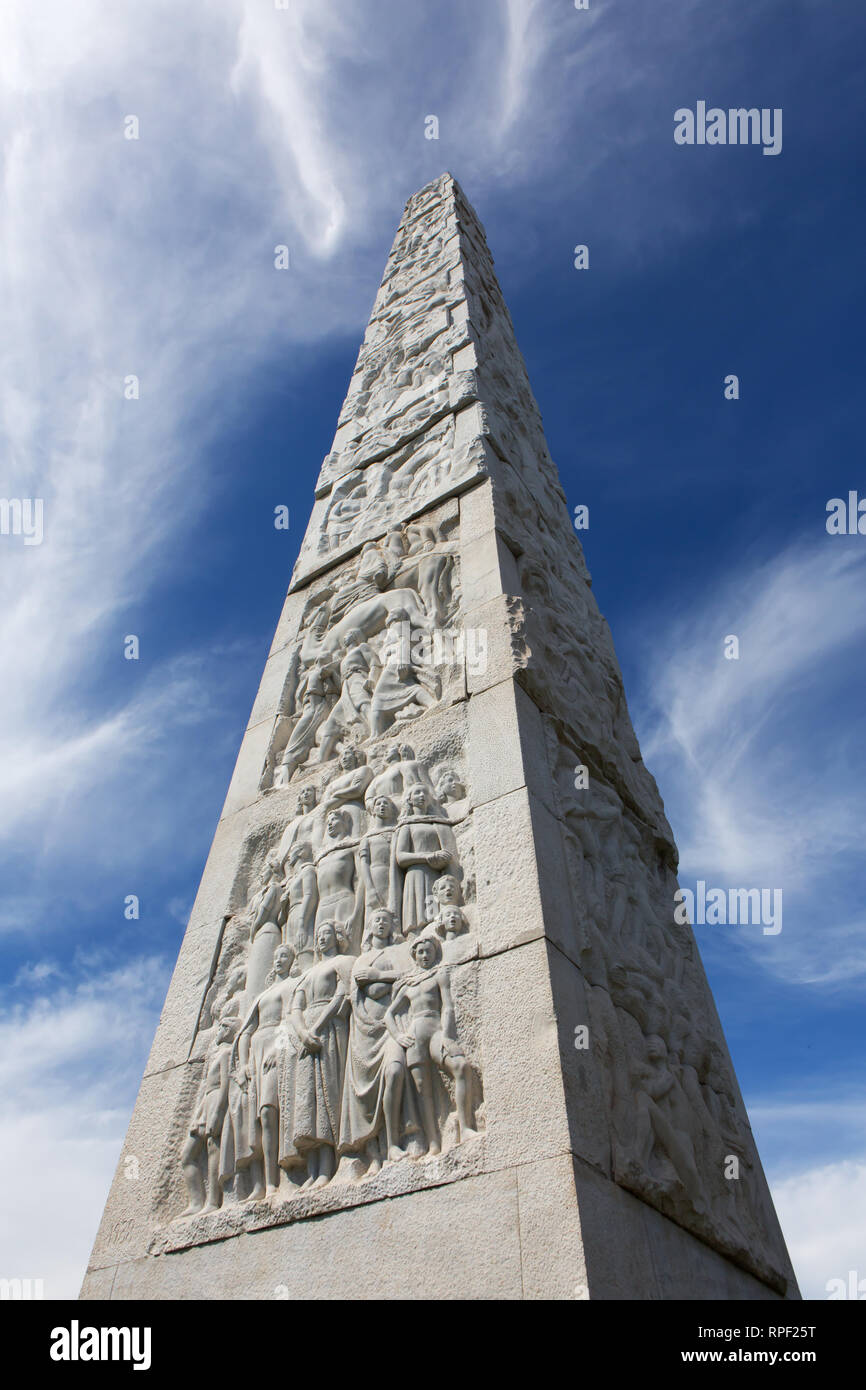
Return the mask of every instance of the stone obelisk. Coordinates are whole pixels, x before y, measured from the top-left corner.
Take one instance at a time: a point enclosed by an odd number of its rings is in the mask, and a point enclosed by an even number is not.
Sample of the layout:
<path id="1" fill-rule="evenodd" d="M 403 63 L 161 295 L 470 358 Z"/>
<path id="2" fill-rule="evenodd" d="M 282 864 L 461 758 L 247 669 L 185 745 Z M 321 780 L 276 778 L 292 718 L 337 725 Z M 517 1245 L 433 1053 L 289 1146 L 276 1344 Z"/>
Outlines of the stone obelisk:
<path id="1" fill-rule="evenodd" d="M 677 853 L 656 785 L 640 758 L 608 626 L 600 614 L 480 224 L 453 178 L 445 174 L 407 202 L 334 437 L 159 1025 L 83 1288 L 84 1298 L 591 1299 L 799 1297 L 692 930 L 675 919 Z"/>

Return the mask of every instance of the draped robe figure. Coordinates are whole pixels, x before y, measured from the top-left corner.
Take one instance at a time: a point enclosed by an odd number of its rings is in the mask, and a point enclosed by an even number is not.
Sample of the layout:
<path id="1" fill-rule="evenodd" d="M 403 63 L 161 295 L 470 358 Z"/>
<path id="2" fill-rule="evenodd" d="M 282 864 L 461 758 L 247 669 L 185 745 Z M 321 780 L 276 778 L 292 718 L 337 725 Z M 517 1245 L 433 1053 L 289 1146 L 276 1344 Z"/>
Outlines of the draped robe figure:
<path id="1" fill-rule="evenodd" d="M 341 938 L 332 922 L 321 922 L 316 929 L 316 962 L 299 981 L 293 997 L 292 1023 L 300 1045 L 295 1066 L 291 1129 L 292 1146 L 295 1153 L 306 1161 L 309 1172 L 305 1186 L 323 1186 L 334 1175 L 339 1134 L 343 1080 L 346 1064 L 349 1002 L 348 985 L 354 958 L 340 953 Z"/>
<path id="2" fill-rule="evenodd" d="M 435 676 L 411 661 L 411 629 L 408 612 L 396 608 L 389 617 L 382 653 L 385 660 L 372 696 L 371 709 L 371 731 L 374 736 L 382 733 L 399 715 L 405 718 L 420 713 L 435 705 L 438 692 L 434 694 Z"/>
<path id="3" fill-rule="evenodd" d="M 400 886 L 392 851 L 392 843 L 396 828 L 396 808 L 390 798 L 380 795 L 367 804 L 368 828 L 359 845 L 357 857 L 364 900 L 364 919 L 365 935 L 370 929 L 374 911 L 385 908 L 396 914 L 399 908 Z"/>
<path id="4" fill-rule="evenodd" d="M 419 1133 L 410 1086 L 404 1085 L 406 1066 L 404 1052 L 384 1024 L 394 985 L 403 975 L 403 965 L 393 947 L 394 916 L 384 908 L 373 914 L 370 946 L 353 964 L 350 987 L 351 1013 L 340 1131 L 340 1154 L 366 1156 L 370 1162 L 369 1172 L 376 1172 L 384 1159 L 404 1157 L 400 1139 Z"/>
<path id="5" fill-rule="evenodd" d="M 431 918 L 428 901 L 433 884 L 452 864 L 453 852 L 441 821 L 433 819 L 430 799 L 424 787 L 416 785 L 407 792 L 404 803 L 405 810 L 393 842 L 393 851 L 396 864 L 403 874 L 401 925 L 404 936 L 420 931 Z"/>
<path id="6" fill-rule="evenodd" d="M 300 713 L 274 773 L 273 786 L 286 785 L 291 779 L 296 769 L 304 763 L 315 745 L 318 731 L 327 716 L 334 694 L 339 694 L 329 658 L 325 657 L 316 660 L 300 681 L 295 704 Z"/>
<path id="7" fill-rule="evenodd" d="M 341 693 L 338 701 L 325 720 L 320 739 L 319 762 L 325 762 L 330 758 L 340 738 L 353 731 L 359 731 L 364 738 L 369 734 L 371 725 L 370 713 L 372 696 L 381 668 L 376 652 L 358 629 L 353 629 L 345 636 L 344 653 L 339 669 Z"/>

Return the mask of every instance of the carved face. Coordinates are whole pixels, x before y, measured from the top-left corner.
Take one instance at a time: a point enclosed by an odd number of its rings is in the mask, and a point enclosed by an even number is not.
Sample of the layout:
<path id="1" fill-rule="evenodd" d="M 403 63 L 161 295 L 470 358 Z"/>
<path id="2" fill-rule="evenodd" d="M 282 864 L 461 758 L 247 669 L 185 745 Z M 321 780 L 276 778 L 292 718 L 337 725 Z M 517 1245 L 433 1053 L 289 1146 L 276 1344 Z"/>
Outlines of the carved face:
<path id="1" fill-rule="evenodd" d="M 310 786 L 303 789 L 300 793 L 297 805 L 297 813 L 302 814 L 314 808 L 316 804 L 316 792 L 315 788 Z"/>
<path id="2" fill-rule="evenodd" d="M 360 755 L 353 745 L 348 745 L 342 752 L 340 756 L 340 765 L 343 770 L 347 771 L 356 769 L 360 764 Z"/>
<path id="3" fill-rule="evenodd" d="M 289 864 L 294 867 L 303 860 L 308 858 L 310 853 L 310 847 L 305 841 L 297 842 L 291 848 L 289 856 Z"/>
<path id="4" fill-rule="evenodd" d="M 234 1038 L 235 1032 L 238 1022 L 237 1016 L 225 1015 L 219 1019 L 217 1026 L 217 1038 L 218 1042 L 223 1043 L 230 1041 Z"/>
<path id="5" fill-rule="evenodd" d="M 414 958 L 419 966 L 423 969 L 429 969 L 435 964 L 437 957 L 437 951 L 432 939 L 422 937 L 417 943 L 413 951 Z"/>
<path id="6" fill-rule="evenodd" d="M 375 912 L 372 919 L 371 930 L 373 938 L 378 942 L 385 942 L 390 941 L 393 931 L 393 920 L 392 915 L 387 909 Z"/>
<path id="7" fill-rule="evenodd" d="M 385 756 L 385 761 L 390 764 L 400 762 L 401 758 L 401 751 L 399 747 L 395 745 L 390 747 L 389 747 Z"/>
<path id="8" fill-rule="evenodd" d="M 416 787 L 409 792 L 407 798 L 407 805 L 410 811 L 417 813 L 423 813 L 427 808 L 427 795 L 425 791 L 422 787 Z"/>
<path id="9" fill-rule="evenodd" d="M 273 964 L 275 972 L 282 977 L 288 974 L 294 959 L 294 952 L 290 946 L 286 945 L 280 945 L 275 952 L 273 960 Z"/>
<path id="10" fill-rule="evenodd" d="M 327 820 L 327 830 L 329 835 L 333 838 L 338 838 L 344 833 L 345 823 L 343 813 L 339 810 L 332 810 L 329 814 Z"/>
<path id="11" fill-rule="evenodd" d="M 315 941 L 316 949 L 320 955 L 335 948 L 337 944 L 337 939 L 334 924 L 329 922 L 322 922 L 316 930 Z"/>
<path id="12" fill-rule="evenodd" d="M 459 899 L 459 886 L 457 878 L 452 875 L 445 875 L 435 881 L 432 888 L 433 895 L 440 906 L 457 904 Z"/>
<path id="13" fill-rule="evenodd" d="M 440 797 L 444 799 L 450 796 L 459 797 L 462 787 L 453 770 L 449 769 L 444 769 L 440 775 L 437 784 L 437 791 Z"/>
<path id="14" fill-rule="evenodd" d="M 384 822 L 393 819 L 393 805 L 389 798 L 382 796 L 377 796 L 374 801 L 372 809 L 375 817 L 379 820 Z"/>
<path id="15" fill-rule="evenodd" d="M 462 930 L 463 922 L 463 917 L 460 908 L 455 905 L 444 910 L 442 914 L 443 925 L 447 931 L 458 932 Z"/>

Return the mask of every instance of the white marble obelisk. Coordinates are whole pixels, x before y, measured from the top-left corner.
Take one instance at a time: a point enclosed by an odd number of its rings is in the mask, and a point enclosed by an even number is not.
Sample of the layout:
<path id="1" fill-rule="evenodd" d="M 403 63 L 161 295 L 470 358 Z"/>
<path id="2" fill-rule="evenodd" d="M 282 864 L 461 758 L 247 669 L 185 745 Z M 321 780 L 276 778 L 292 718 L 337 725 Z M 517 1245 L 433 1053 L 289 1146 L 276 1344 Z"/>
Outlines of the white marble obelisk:
<path id="1" fill-rule="evenodd" d="M 446 174 L 408 200 L 317 487 L 313 511 L 180 954 L 83 1289 L 84 1298 L 756 1298 L 799 1297 L 692 932 L 674 920 L 677 854 L 661 801 L 635 741 L 609 630 L 599 612 L 481 228 L 455 181 Z"/>

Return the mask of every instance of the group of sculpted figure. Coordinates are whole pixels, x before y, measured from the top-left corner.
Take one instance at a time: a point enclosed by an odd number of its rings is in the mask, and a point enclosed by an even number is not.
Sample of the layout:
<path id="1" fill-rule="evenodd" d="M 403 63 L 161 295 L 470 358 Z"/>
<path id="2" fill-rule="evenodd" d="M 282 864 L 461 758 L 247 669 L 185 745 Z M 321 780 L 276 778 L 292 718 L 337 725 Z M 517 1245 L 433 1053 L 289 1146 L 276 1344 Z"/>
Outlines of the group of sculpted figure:
<path id="1" fill-rule="evenodd" d="M 391 529 L 379 542 L 368 542 L 335 587 L 321 602 L 314 602 L 297 644 L 284 699 L 285 711 L 279 726 L 289 731 L 282 747 L 270 754 L 263 777 L 263 788 L 287 786 L 299 768 L 308 763 L 327 763 L 346 742 L 362 743 L 434 707 L 441 694 L 440 677 L 430 661 L 413 660 L 413 654 L 436 627 L 445 627 L 453 607 L 453 552 L 435 526 L 419 525 Z"/>
<path id="2" fill-rule="evenodd" d="M 287 1193 L 377 1173 L 383 1164 L 441 1152 L 443 1116 L 453 1109 L 456 1143 L 475 1136 L 473 1071 L 459 1042 L 446 955 L 448 943 L 468 932 L 456 841 L 448 811 L 465 803 L 465 789 L 453 767 L 439 767 L 435 780 L 406 744 L 389 747 L 379 771 L 368 765 L 362 750 L 348 744 L 319 801 L 314 787 L 308 785 L 240 920 L 248 940 L 242 958 L 211 1005 L 213 1033 L 181 1160 L 190 1200 L 184 1216 L 218 1210 L 228 1189 L 238 1201 L 277 1197 L 285 1172 Z"/>
<path id="3" fill-rule="evenodd" d="M 301 555 L 331 553 L 347 541 L 369 534 L 411 501 L 412 507 L 472 470 L 469 449 L 456 443 L 453 411 L 476 395 L 470 372 L 455 372 L 453 354 L 472 340 L 464 315 L 452 319 L 448 310 L 465 297 L 465 288 L 451 283 L 454 260 L 453 229 L 445 225 L 450 209 L 442 201 L 429 207 L 426 218 L 397 238 L 370 320 L 339 420 L 339 442 L 324 461 L 319 481 L 320 494 L 330 484 L 316 534 L 305 540 Z"/>
<path id="4" fill-rule="evenodd" d="M 576 756 L 563 752 L 559 771 L 583 920 L 580 948 L 595 1053 L 599 1057 L 611 1123 L 612 1166 L 616 1178 L 653 1200 L 673 1203 L 683 1214 L 689 1209 L 720 1233 L 731 1248 L 748 1248 L 748 1191 L 761 1206 L 763 1185 L 725 1179 L 725 1164 L 735 1156 L 744 1177 L 755 1165 L 754 1151 L 735 1099 L 731 1070 L 721 1045 L 707 1029 L 705 991 L 689 981 L 695 951 L 689 930 L 673 920 L 674 863 L 671 854 L 637 825 L 612 787 L 593 776 L 584 790 L 574 791 L 571 781 Z"/>

